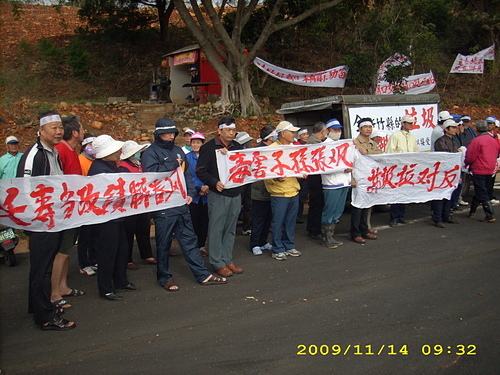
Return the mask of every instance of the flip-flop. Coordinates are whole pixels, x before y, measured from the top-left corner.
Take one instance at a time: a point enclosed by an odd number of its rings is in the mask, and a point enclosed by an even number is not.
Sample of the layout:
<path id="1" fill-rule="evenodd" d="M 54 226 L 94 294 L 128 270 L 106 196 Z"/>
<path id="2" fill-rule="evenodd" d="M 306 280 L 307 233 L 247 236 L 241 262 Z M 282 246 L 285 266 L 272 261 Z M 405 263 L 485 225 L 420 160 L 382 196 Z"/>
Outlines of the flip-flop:
<path id="1" fill-rule="evenodd" d="M 70 293 L 63 295 L 62 296 L 62 297 L 75 296 L 81 296 L 85 295 L 85 292 L 77 289 L 72 289 Z"/>
<path id="2" fill-rule="evenodd" d="M 220 277 L 216 277 L 218 276 L 211 275 L 208 280 L 200 283 L 203 286 L 216 285 L 220 285 L 228 283 L 226 282 L 228 281 L 224 279 L 226 278 Z"/>
<path id="3" fill-rule="evenodd" d="M 74 323 L 71 326 L 70 323 L 73 323 L 65 319 L 59 319 L 55 318 L 53 321 L 49 322 L 45 325 L 41 325 L 41 330 L 50 330 L 65 331 L 70 330 L 76 327 L 76 323 L 72 322 Z"/>
<path id="4" fill-rule="evenodd" d="M 178 286 L 177 286 L 172 278 L 169 278 L 165 284 L 164 284 L 163 288 L 167 291 L 171 292 L 175 292 L 179 291 L 179 290 Z M 177 287 L 177 289 L 173 288 L 176 287 Z"/>

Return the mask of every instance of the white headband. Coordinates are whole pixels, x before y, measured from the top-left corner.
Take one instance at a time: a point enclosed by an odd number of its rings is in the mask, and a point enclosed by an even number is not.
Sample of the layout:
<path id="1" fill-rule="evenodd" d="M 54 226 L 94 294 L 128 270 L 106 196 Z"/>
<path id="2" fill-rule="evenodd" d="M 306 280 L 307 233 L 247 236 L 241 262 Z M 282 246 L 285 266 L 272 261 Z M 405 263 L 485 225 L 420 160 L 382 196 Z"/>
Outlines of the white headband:
<path id="1" fill-rule="evenodd" d="M 359 127 L 368 126 L 368 125 L 373 127 L 373 126 L 372 122 L 368 121 L 364 121 L 360 123 L 359 126 Z"/>
<path id="2" fill-rule="evenodd" d="M 271 133 L 266 136 L 267 137 L 257 139 L 257 143 L 261 143 L 262 141 L 267 140 L 272 137 L 276 137 L 277 136 L 277 132 L 273 130 Z"/>
<path id="3" fill-rule="evenodd" d="M 234 123 L 229 124 L 229 125 L 224 123 L 219 125 L 219 129 L 228 128 L 236 128 L 236 124 Z"/>
<path id="4" fill-rule="evenodd" d="M 40 120 L 40 127 L 52 122 L 61 122 L 61 117 L 58 115 L 47 115 L 49 116 L 42 117 Z"/>
<path id="5" fill-rule="evenodd" d="M 298 136 L 299 136 L 303 134 L 308 133 L 307 129 L 303 129 L 298 132 Z"/>

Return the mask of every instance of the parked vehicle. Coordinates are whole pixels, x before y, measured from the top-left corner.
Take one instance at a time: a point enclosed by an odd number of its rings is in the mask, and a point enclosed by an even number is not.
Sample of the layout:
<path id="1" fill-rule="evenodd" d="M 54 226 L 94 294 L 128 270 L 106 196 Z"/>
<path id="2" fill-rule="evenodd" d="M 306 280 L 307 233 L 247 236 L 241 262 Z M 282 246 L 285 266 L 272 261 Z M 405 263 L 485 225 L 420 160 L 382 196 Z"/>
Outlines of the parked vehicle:
<path id="1" fill-rule="evenodd" d="M 7 266 L 12 267 L 16 265 L 16 257 L 14 253 L 15 248 L 19 242 L 19 237 L 15 233 L 13 229 L 2 225 L 0 225 L 0 258 L 3 258 L 3 260 Z"/>

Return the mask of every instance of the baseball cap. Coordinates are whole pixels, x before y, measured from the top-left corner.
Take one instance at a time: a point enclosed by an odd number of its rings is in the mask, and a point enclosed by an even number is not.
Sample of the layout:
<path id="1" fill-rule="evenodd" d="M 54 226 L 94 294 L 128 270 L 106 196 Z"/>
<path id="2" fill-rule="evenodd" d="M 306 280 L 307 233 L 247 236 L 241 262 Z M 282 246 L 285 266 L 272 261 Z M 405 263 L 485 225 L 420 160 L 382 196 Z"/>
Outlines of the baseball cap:
<path id="1" fill-rule="evenodd" d="M 287 121 L 281 121 L 275 129 L 278 133 L 282 131 L 287 130 L 294 132 L 295 132 L 301 129 L 293 126 L 293 124 Z"/>
<path id="2" fill-rule="evenodd" d="M 412 123 L 414 123 L 414 118 L 412 116 L 408 115 L 404 115 L 402 118 L 401 122 Z"/>
<path id="3" fill-rule="evenodd" d="M 439 111 L 438 117 L 439 121 L 444 121 L 450 119 L 452 119 L 452 117 L 448 111 L 441 111 L 440 113 Z"/>
<path id="4" fill-rule="evenodd" d="M 372 134 L 371 133 L 370 138 L 380 137 L 384 137 L 387 136 L 387 133 L 381 130 L 377 129 L 373 129 Z"/>
<path id="5" fill-rule="evenodd" d="M 19 140 L 14 136 L 9 136 L 10 137 L 7 137 L 5 142 L 7 143 L 5 144 L 15 143 L 19 143 Z"/>
<path id="6" fill-rule="evenodd" d="M 242 145 L 248 142 L 253 140 L 253 138 L 246 132 L 238 132 L 235 139 L 238 143 Z"/>
<path id="7" fill-rule="evenodd" d="M 455 127 L 459 125 L 452 119 L 449 119 L 445 121 L 442 126 L 443 129 L 451 126 L 455 126 Z"/>
<path id="8" fill-rule="evenodd" d="M 340 124 L 340 122 L 335 118 L 328 120 L 326 124 L 327 129 L 331 128 L 334 129 L 340 129 L 344 127 Z"/>
<path id="9" fill-rule="evenodd" d="M 486 118 L 486 122 L 489 123 L 495 123 L 496 121 L 496 117 L 494 116 L 489 116 Z"/>

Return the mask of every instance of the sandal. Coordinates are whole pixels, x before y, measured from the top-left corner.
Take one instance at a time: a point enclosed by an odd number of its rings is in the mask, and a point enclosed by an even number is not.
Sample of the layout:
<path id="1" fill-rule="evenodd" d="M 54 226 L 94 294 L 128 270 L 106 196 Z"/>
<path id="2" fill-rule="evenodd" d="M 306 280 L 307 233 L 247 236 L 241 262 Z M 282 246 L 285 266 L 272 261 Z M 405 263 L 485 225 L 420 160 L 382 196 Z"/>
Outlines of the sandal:
<path id="1" fill-rule="evenodd" d="M 50 330 L 65 331 L 73 329 L 76 327 L 76 323 L 68 321 L 68 320 L 60 318 L 61 319 L 55 318 L 54 319 L 54 320 L 42 325 L 41 326 L 41 330 Z M 72 323 L 74 324 L 69 324 Z"/>
<path id="2" fill-rule="evenodd" d="M 63 295 L 62 296 L 62 297 L 75 296 L 81 296 L 85 295 L 85 292 L 77 289 L 71 289 L 71 292 L 67 294 Z"/>
<path id="3" fill-rule="evenodd" d="M 165 284 L 164 283 L 163 287 L 166 291 L 173 292 L 177 292 L 179 289 L 177 285 L 175 283 L 173 279 L 174 278 L 169 278 Z"/>
<path id="4" fill-rule="evenodd" d="M 200 284 L 204 286 L 215 285 L 219 285 L 226 284 L 227 282 L 226 278 L 214 276 L 215 275 L 210 275 L 208 279 L 200 283 Z"/>
<path id="5" fill-rule="evenodd" d="M 55 309 L 62 309 L 71 308 L 72 306 L 72 305 L 68 303 L 69 302 L 64 299 L 60 299 L 53 302 L 52 303 Z"/>

